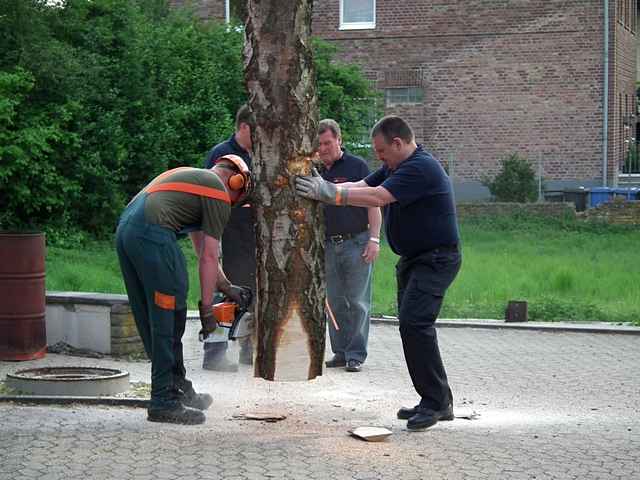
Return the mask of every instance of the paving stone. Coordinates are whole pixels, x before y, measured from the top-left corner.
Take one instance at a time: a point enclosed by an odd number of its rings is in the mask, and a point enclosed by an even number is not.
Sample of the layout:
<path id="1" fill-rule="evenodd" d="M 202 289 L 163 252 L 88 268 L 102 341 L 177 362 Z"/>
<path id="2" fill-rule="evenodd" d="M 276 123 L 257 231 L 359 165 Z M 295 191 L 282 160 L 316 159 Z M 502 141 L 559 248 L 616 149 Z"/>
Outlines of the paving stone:
<path id="1" fill-rule="evenodd" d="M 188 374 L 199 391 L 208 391 L 215 397 L 204 426 L 185 426 L 148 423 L 143 409 L 95 406 L 34 406 L 0 403 L 0 479 L 13 480 L 34 478 L 46 480 L 69 479 L 173 480 L 179 478 L 237 480 L 266 479 L 387 479 L 508 480 L 640 478 L 640 417 L 638 411 L 640 336 L 560 332 L 486 330 L 471 328 L 439 329 L 438 338 L 453 390 L 455 411 L 474 410 L 481 415 L 475 420 L 458 419 L 441 423 L 424 432 L 407 432 L 406 423 L 395 418 L 398 407 L 418 402 L 406 369 L 397 327 L 377 324 L 371 326 L 369 357 L 362 372 L 355 374 L 333 369 L 311 382 L 270 382 L 253 378 L 249 366 L 234 374 L 201 371 L 202 345 L 196 341 L 198 323 L 190 321 L 184 343 Z M 149 382 L 150 363 L 48 355 L 44 359 L 17 364 L 0 361 L 0 377 L 19 368 L 72 365 L 126 369 L 134 381 Z M 394 434 L 382 443 L 363 442 L 346 435 L 349 428 L 368 425 L 388 427 Z M 288 418 L 276 423 L 232 420 L 232 414 L 255 411 L 285 413 Z M 237 355 L 237 345 L 231 343 L 230 356 Z"/>

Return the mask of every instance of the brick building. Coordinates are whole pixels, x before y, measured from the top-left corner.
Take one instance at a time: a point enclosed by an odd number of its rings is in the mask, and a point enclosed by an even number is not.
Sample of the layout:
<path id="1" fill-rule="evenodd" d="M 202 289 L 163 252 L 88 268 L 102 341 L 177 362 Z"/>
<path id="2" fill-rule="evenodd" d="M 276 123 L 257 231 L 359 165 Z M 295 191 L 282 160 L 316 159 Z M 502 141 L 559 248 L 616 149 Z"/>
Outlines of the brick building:
<path id="1" fill-rule="evenodd" d="M 341 60 L 361 65 L 366 74 L 385 94 L 385 112 L 398 114 L 410 120 L 419 141 L 438 156 L 452 175 L 459 199 L 481 198 L 488 193 L 479 181 L 483 174 L 497 173 L 499 157 L 518 151 L 542 171 L 548 187 L 612 185 L 629 178 L 624 164 L 628 140 L 635 136 L 635 112 L 637 0 L 314 0 L 313 34 L 338 45 Z M 198 0 L 198 7 L 204 17 L 224 19 L 233 11 L 233 0 Z M 608 42 L 605 46 L 605 8 L 608 4 Z M 605 101 L 609 103 L 606 112 L 602 109 Z M 608 99 L 603 95 L 608 84 Z"/>

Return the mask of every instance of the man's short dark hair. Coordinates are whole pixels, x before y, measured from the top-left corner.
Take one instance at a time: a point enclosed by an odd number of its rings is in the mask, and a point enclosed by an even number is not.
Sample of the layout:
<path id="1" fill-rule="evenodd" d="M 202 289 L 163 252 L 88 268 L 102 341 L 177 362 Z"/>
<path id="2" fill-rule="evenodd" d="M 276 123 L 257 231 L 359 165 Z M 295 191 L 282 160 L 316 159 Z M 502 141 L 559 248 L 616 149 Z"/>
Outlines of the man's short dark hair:
<path id="1" fill-rule="evenodd" d="M 339 124 L 335 120 L 331 119 L 324 119 L 319 122 L 318 127 L 318 135 L 321 135 L 328 131 L 332 133 L 335 138 L 341 138 L 341 130 Z"/>
<path id="2" fill-rule="evenodd" d="M 255 126 L 256 122 L 255 117 L 253 113 L 247 104 L 243 104 L 238 110 L 236 114 L 235 124 L 236 130 L 239 130 L 241 122 L 247 124 L 253 130 Z"/>
<path id="3" fill-rule="evenodd" d="M 382 118 L 375 124 L 371 131 L 371 139 L 378 135 L 382 135 L 386 143 L 388 144 L 392 143 L 393 138 L 401 138 L 406 143 L 414 142 L 414 134 L 408 123 L 400 117 L 391 115 Z"/>

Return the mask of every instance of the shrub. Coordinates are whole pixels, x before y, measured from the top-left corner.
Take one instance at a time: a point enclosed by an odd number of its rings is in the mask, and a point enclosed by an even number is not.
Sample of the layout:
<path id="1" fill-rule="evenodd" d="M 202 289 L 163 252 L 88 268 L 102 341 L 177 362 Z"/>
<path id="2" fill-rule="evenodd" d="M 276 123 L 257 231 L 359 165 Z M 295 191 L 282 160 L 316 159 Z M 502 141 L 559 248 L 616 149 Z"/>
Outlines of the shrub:
<path id="1" fill-rule="evenodd" d="M 538 197 L 538 187 L 536 173 L 526 158 L 521 156 L 516 153 L 513 153 L 500 160 L 501 168 L 500 172 L 492 180 L 489 176 L 484 176 L 481 181 L 490 191 L 496 201 L 505 202 L 516 202 L 523 203 L 536 201 Z"/>

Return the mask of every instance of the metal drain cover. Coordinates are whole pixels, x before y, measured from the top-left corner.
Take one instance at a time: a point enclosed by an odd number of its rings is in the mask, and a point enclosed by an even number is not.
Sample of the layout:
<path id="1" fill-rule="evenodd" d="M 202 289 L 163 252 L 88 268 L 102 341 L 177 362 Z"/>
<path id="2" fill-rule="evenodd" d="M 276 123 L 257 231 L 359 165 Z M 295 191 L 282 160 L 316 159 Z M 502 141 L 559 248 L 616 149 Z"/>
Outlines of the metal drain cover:
<path id="1" fill-rule="evenodd" d="M 21 370 L 11 374 L 7 374 L 6 381 L 7 386 L 24 394 L 41 395 L 82 396 L 108 396 L 124 392 L 129 389 L 129 372 L 114 369 L 85 367 L 47 367 Z"/>

